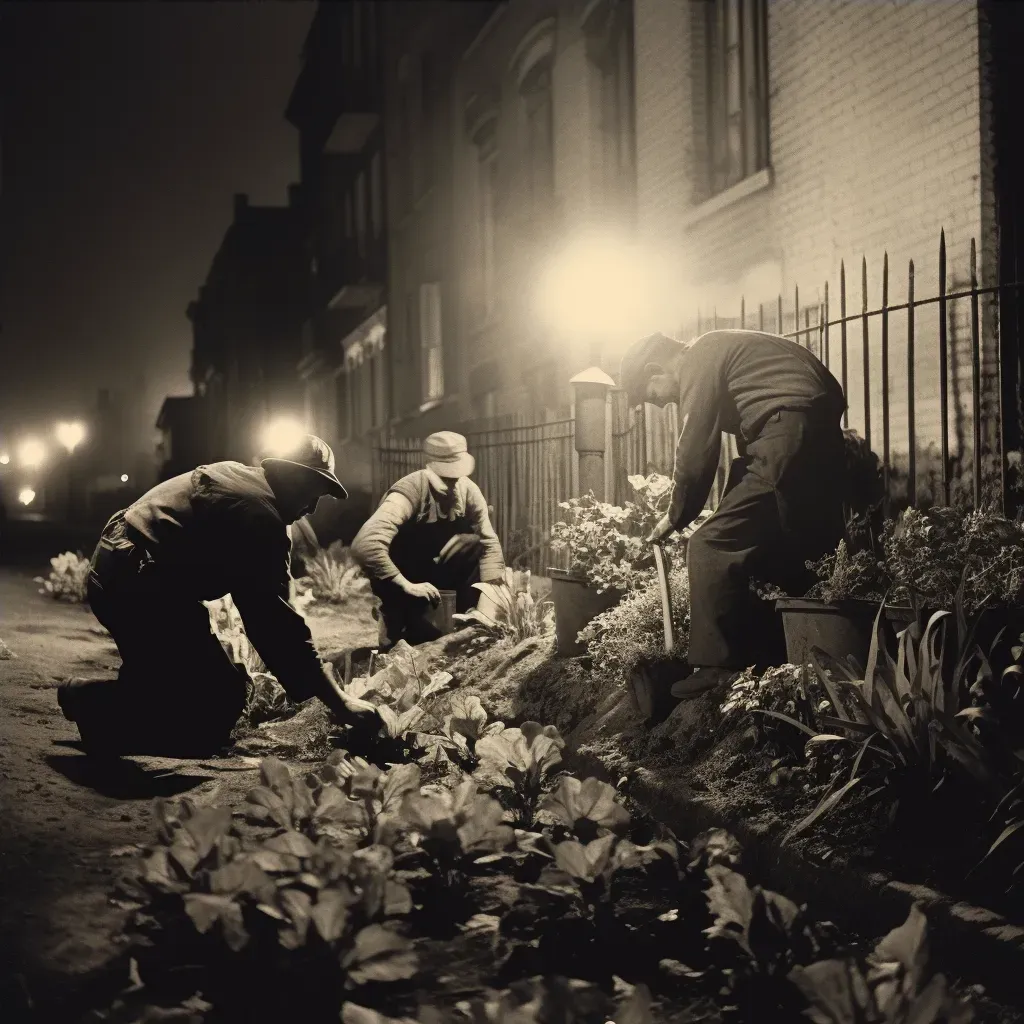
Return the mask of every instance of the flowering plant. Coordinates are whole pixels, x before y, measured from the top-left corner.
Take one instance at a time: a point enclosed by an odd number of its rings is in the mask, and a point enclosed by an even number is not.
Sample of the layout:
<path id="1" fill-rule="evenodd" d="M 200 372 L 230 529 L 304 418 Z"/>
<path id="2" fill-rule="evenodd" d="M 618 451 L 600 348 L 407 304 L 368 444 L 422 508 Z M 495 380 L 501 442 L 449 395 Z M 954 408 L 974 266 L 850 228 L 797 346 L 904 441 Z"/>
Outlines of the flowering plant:
<path id="1" fill-rule="evenodd" d="M 559 507 L 568 513 L 565 521 L 556 523 L 552 529 L 553 549 L 567 551 L 569 559 L 568 569 L 602 592 L 611 589 L 630 591 L 642 588 L 653 580 L 655 569 L 653 552 L 645 539 L 669 509 L 673 482 L 667 476 L 653 474 L 647 477 L 633 475 L 628 478 L 634 498 L 622 507 L 599 501 L 591 494 L 559 503 Z M 664 544 L 670 554 L 683 553 L 686 539 L 710 513 L 703 513 L 692 526 L 671 536 Z"/>
<path id="2" fill-rule="evenodd" d="M 33 582 L 42 583 L 43 587 L 39 592 L 51 595 L 54 599 L 75 603 L 84 603 L 87 598 L 87 585 L 90 568 L 90 560 L 77 553 L 68 551 L 50 559 L 51 570 L 47 578 L 36 577 Z"/>

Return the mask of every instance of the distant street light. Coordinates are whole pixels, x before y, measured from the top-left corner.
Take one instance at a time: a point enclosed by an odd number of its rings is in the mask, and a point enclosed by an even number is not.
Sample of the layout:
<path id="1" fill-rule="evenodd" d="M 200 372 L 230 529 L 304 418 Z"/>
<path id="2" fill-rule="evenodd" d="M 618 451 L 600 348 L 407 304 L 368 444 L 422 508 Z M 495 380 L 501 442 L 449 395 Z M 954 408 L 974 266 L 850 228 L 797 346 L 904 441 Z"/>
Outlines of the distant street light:
<path id="1" fill-rule="evenodd" d="M 126 474 L 122 474 L 120 477 L 120 481 L 123 483 L 127 483 L 130 477 Z"/>
<path id="2" fill-rule="evenodd" d="M 18 499 L 21 504 L 25 506 L 31 505 L 36 496 L 36 492 L 31 487 L 24 487 L 19 492 Z"/>
<path id="3" fill-rule="evenodd" d="M 8 465 L 10 462 L 10 456 L 7 452 L 0 454 L 0 465 Z"/>
<path id="4" fill-rule="evenodd" d="M 23 467 L 31 469 L 39 468 L 46 459 L 46 447 L 42 442 L 36 439 L 28 439 L 21 444 L 18 452 L 19 462 Z"/>
<path id="5" fill-rule="evenodd" d="M 262 448 L 269 457 L 284 457 L 299 447 L 306 433 L 302 424 L 296 418 L 282 417 L 272 421 L 267 425 L 262 434 Z"/>
<path id="6" fill-rule="evenodd" d="M 55 429 L 55 434 L 60 444 L 65 447 L 70 455 L 74 450 L 85 438 L 85 428 L 80 422 L 59 422 Z"/>

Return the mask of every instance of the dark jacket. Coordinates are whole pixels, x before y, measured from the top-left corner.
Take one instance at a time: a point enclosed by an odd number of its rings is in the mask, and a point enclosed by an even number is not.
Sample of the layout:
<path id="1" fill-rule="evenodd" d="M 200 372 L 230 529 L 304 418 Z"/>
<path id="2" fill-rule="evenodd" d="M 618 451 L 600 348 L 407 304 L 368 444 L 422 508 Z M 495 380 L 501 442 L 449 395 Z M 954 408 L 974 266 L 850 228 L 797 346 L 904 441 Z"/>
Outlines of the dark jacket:
<path id="1" fill-rule="evenodd" d="M 213 600 L 230 594 L 240 614 L 249 640 L 292 699 L 300 702 L 314 695 L 323 679 L 323 669 L 306 622 L 290 605 L 290 537 L 262 469 L 228 461 L 202 466 L 158 484 L 127 509 L 124 518 L 127 536 L 146 550 L 177 591 L 198 601 Z"/>
<path id="2" fill-rule="evenodd" d="M 700 336 L 685 352 L 678 369 L 681 430 L 676 452 L 673 496 L 668 515 L 674 527 L 683 528 L 695 519 L 707 501 L 721 456 L 721 434 L 734 434 L 741 456 L 773 414 L 781 410 L 806 411 L 820 410 L 826 418 L 838 421 L 847 405 L 840 384 L 813 354 L 788 338 L 756 331 L 719 329 Z"/>
<path id="3" fill-rule="evenodd" d="M 396 482 L 384 495 L 378 508 L 362 527 L 353 541 L 352 552 L 354 558 L 371 580 L 393 579 L 404 569 L 391 558 L 391 549 L 396 537 L 419 524 L 433 524 L 443 517 L 438 498 L 438 491 L 445 483 L 425 468 L 407 475 Z M 483 541 L 483 554 L 480 561 L 480 579 L 485 582 L 496 581 L 504 575 L 504 564 L 501 545 L 491 523 L 486 502 L 478 486 L 468 477 L 457 479 L 454 498 L 448 517 L 453 523 L 462 522 L 468 532 L 476 533 Z M 423 551 L 424 557 L 433 558 L 441 552 L 438 546 L 437 550 Z"/>

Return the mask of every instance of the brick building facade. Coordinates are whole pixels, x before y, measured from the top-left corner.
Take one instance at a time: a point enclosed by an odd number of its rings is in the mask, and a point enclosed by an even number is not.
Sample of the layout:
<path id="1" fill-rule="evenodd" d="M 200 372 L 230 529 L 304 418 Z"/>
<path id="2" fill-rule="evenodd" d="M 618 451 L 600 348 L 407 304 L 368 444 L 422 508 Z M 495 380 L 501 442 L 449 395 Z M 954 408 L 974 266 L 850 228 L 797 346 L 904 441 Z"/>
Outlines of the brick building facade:
<path id="1" fill-rule="evenodd" d="M 303 66 L 286 109 L 286 117 L 299 131 L 304 252 L 310 272 L 299 374 L 302 381 L 304 418 L 308 427 L 334 446 L 351 499 L 345 505 L 345 515 L 357 506 L 365 515 L 370 483 L 370 451 L 365 434 L 385 421 L 381 368 L 386 336 L 380 325 L 386 324 L 385 292 L 387 252 L 384 183 L 381 5 L 370 2 L 319 4 L 304 45 Z M 347 532 L 336 521 L 342 511 L 328 502 L 313 523 L 322 538 Z"/>

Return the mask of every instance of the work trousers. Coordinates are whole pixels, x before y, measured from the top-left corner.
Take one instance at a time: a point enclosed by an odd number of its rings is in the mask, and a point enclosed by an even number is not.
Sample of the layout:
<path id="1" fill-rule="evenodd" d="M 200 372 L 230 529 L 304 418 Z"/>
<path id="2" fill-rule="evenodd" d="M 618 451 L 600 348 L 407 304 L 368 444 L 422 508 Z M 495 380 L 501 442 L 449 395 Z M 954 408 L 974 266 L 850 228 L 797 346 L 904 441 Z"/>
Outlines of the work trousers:
<path id="1" fill-rule="evenodd" d="M 389 648 L 402 639 L 413 646 L 434 640 L 441 636 L 441 632 L 430 619 L 430 604 L 426 599 L 412 598 L 391 580 L 371 580 L 371 591 L 378 597 L 386 635 L 385 648 Z M 456 612 L 464 612 L 476 606 L 480 594 L 472 585 L 480 581 L 480 552 L 458 555 L 443 564 L 421 563 L 407 572 L 400 563 L 397 567 L 413 582 L 430 582 L 440 590 L 450 590 L 456 592 Z"/>
<path id="2" fill-rule="evenodd" d="M 248 678 L 244 667 L 234 664 L 212 630 L 207 607 L 186 594 L 171 576 L 125 536 L 120 512 L 107 524 L 93 558 L 87 596 L 94 615 L 113 637 L 123 662 L 116 679 L 73 682 L 61 700 L 65 710 L 77 723 L 84 744 L 90 752 L 112 755 L 143 754 L 172 757 L 207 757 L 227 744 L 232 729 L 244 708 Z"/>
<path id="3" fill-rule="evenodd" d="M 733 461 L 727 487 L 717 510 L 690 538 L 687 555 L 690 592 L 690 637 L 688 661 L 694 666 L 741 670 L 751 666 L 764 667 L 786 663 L 786 651 L 781 622 L 772 602 L 760 599 L 750 589 L 751 580 L 775 583 L 790 595 L 801 596 L 816 580 L 804 564 L 834 550 L 843 536 L 844 450 L 838 415 L 795 411 L 775 412 L 748 447 L 745 456 Z"/>

